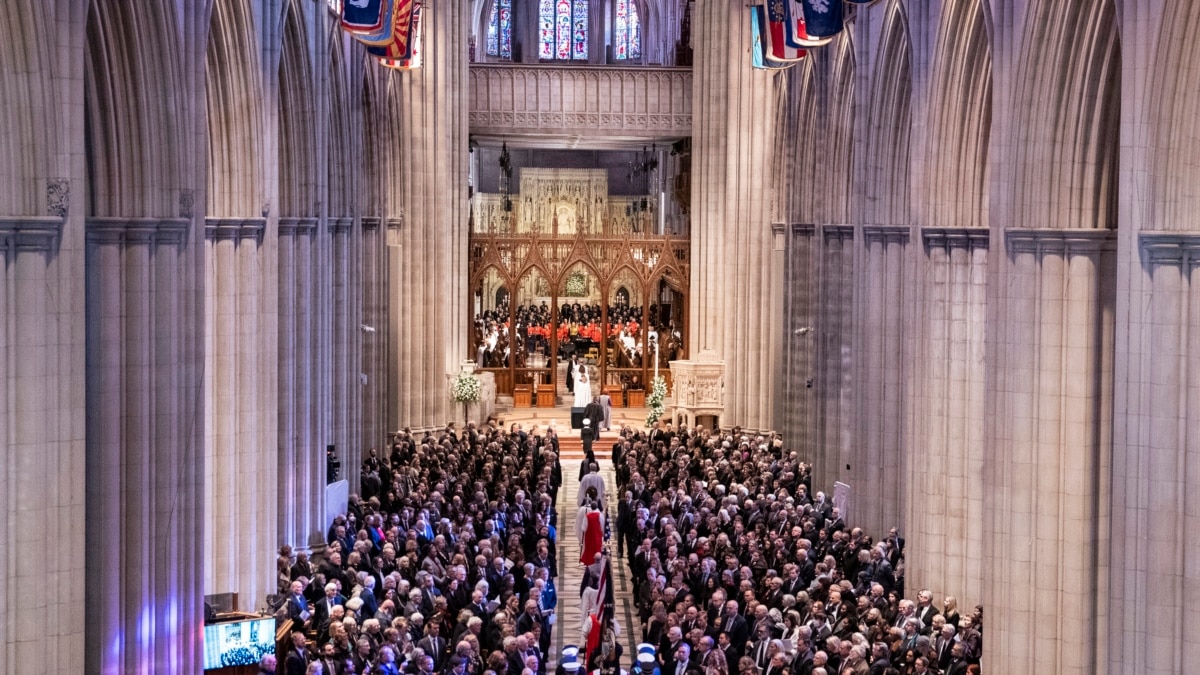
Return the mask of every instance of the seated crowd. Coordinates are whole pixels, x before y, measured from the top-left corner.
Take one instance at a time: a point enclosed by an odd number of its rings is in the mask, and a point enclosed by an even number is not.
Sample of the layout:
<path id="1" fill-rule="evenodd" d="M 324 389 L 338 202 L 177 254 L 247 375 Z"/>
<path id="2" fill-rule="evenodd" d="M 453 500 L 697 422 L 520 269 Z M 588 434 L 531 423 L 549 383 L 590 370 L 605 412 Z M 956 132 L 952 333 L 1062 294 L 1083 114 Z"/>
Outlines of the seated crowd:
<path id="1" fill-rule="evenodd" d="M 328 531 L 328 544 L 317 564 L 285 547 L 278 562 L 280 590 L 287 598 L 280 617 L 292 622 L 291 646 L 279 656 L 280 671 L 292 675 L 434 674 L 473 675 L 544 675 L 556 602 L 556 496 L 562 480 L 557 438 L 552 428 L 545 434 L 505 431 L 490 425 L 457 433 L 451 427 L 434 434 L 399 433 L 385 459 L 372 450 L 362 467 L 362 499 L 352 495 L 348 513 L 338 517 Z"/>
<path id="2" fill-rule="evenodd" d="M 642 641 L 655 646 L 660 675 L 906 675 L 979 673 L 982 644 L 982 606 L 969 615 L 960 615 L 951 596 L 937 609 L 930 591 L 919 591 L 916 602 L 904 598 L 904 543 L 894 528 L 880 542 L 845 522 L 837 507 L 821 492 L 811 493 L 811 468 L 783 446 L 781 438 L 733 431 L 677 430 L 663 424 L 649 435 L 625 430 L 613 449 L 620 498 L 617 515 L 618 555 L 627 556 L 635 584 L 635 599 L 643 626 Z"/>

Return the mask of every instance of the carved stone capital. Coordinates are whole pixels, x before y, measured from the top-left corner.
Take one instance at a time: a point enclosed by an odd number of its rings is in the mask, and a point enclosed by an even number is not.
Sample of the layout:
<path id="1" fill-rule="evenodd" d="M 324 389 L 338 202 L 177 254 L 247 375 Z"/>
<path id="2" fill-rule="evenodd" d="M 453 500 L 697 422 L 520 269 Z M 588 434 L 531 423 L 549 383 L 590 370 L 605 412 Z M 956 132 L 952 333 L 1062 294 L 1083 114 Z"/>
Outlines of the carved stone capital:
<path id="1" fill-rule="evenodd" d="M 963 247 L 976 248 L 987 247 L 989 243 L 989 229 L 985 227 L 925 227 L 920 230 L 926 248 L 950 248 Z"/>
<path id="2" fill-rule="evenodd" d="M 205 225 L 205 235 L 207 239 L 253 239 L 261 241 L 266 229 L 266 219 L 248 218 L 207 218 Z"/>
<path id="3" fill-rule="evenodd" d="M 0 251 L 51 251 L 60 239 L 64 220 L 59 217 L 35 217 L 0 217 Z"/>
<path id="4" fill-rule="evenodd" d="M 94 217 L 86 220 L 85 227 L 88 242 L 103 244 L 115 244 L 180 245 L 185 242 L 190 221 L 184 218 L 142 218 Z"/>
<path id="5" fill-rule="evenodd" d="M 1200 232 L 1142 232 L 1139 236 L 1139 249 L 1143 260 L 1158 265 L 1180 265 L 1186 268 L 1200 265 Z"/>

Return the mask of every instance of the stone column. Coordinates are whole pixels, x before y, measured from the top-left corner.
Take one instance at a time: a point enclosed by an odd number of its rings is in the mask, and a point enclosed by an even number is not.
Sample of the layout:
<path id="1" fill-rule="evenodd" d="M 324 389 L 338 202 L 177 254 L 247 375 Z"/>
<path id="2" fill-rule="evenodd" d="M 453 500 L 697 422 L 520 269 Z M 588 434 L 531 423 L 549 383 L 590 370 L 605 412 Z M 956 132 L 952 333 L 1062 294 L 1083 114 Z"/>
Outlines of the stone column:
<path id="1" fill-rule="evenodd" d="M 319 318 L 322 301 L 318 269 L 322 263 L 316 253 L 319 222 L 317 218 L 281 218 L 279 226 L 278 266 L 279 320 L 278 352 L 279 358 L 278 395 L 279 452 L 278 461 L 279 493 L 279 542 L 301 549 L 324 544 L 325 434 L 323 430 L 326 408 L 321 405 L 318 394 L 322 372 L 327 364 L 322 357 Z"/>
<path id="2" fill-rule="evenodd" d="M 910 257 L 910 228 L 906 225 L 865 225 L 859 228 L 862 238 L 854 290 L 855 356 L 851 365 L 855 399 L 852 426 L 855 430 L 845 463 L 838 467 L 841 479 L 852 488 L 851 513 L 843 515 L 851 522 L 880 537 L 891 527 L 900 527 L 906 493 L 903 481 L 905 391 L 908 375 L 904 349 L 909 337 L 912 320 L 909 302 L 912 290 L 907 282 Z"/>
<path id="3" fill-rule="evenodd" d="M 209 218 L 206 226 L 206 364 L 207 434 L 205 450 L 205 508 L 207 528 L 204 539 L 206 593 L 238 592 L 240 610 L 258 609 L 267 593 L 275 593 L 273 569 L 278 535 L 277 477 L 278 473 L 277 364 L 271 354 L 278 348 L 276 305 L 270 299 L 278 292 L 264 248 L 267 219 Z M 256 536 L 245 537 L 248 522 L 255 524 Z"/>
<path id="4" fill-rule="evenodd" d="M 198 544 L 203 527 L 201 504 L 204 456 L 201 447 L 202 397 L 198 369 L 199 343 L 190 339 L 200 324 L 196 256 L 187 244 L 191 220 L 94 218 L 87 222 L 87 393 L 88 397 L 86 575 L 88 671 L 108 673 L 188 672 L 201 668 L 202 558 Z M 55 585 L 52 575 L 43 577 L 42 592 Z M 52 543 L 57 540 L 47 532 L 40 535 Z"/>
<path id="5" fill-rule="evenodd" d="M 1097 673 L 1104 629 L 1110 490 L 1114 283 L 1115 234 L 1108 230 L 1010 229 L 1002 232 L 1008 248 L 998 266 L 996 324 L 992 329 L 997 351 L 991 369 L 995 396 L 988 411 L 990 447 L 983 466 L 985 529 L 983 570 L 989 667 L 1009 672 L 1051 669 L 1073 673 Z"/>
<path id="6" fill-rule="evenodd" d="M 353 431 L 362 427 L 362 405 L 360 377 L 361 349 L 366 335 L 362 330 L 361 300 L 360 296 L 362 285 L 361 268 L 362 254 L 352 218 L 331 218 L 329 222 L 331 254 L 330 305 L 330 394 L 331 407 L 329 443 L 335 445 L 339 456 L 345 456 L 350 450 L 351 444 L 358 445 L 359 440 Z M 375 437 L 366 448 L 380 447 L 383 437 Z M 323 465 L 325 448 L 318 448 Z"/>
<path id="7" fill-rule="evenodd" d="M 392 179 L 391 208 L 403 216 L 403 225 L 396 234 L 399 250 L 390 249 L 393 266 L 403 263 L 403 271 L 394 266 L 390 275 L 391 358 L 396 359 L 396 368 L 389 367 L 390 428 L 439 426 L 456 417 L 449 407 L 447 375 L 458 371 L 461 359 L 465 357 L 466 255 L 467 206 L 466 32 L 469 10 L 465 3 L 448 0 L 434 0 L 425 7 L 425 52 L 421 69 L 390 73 L 392 116 L 402 168 Z"/>
<path id="8" fill-rule="evenodd" d="M 362 223 L 362 298 L 361 321 L 367 328 L 363 329 L 362 340 L 361 373 L 366 379 L 361 385 L 363 419 L 361 441 L 352 445 L 345 453 L 339 450 L 344 476 L 350 481 L 352 490 L 358 489 L 358 468 L 361 464 L 361 449 L 383 444 L 386 438 L 388 414 L 386 400 L 388 380 L 387 364 L 388 360 L 387 340 L 388 334 L 387 232 L 378 218 L 363 218 Z"/>
<path id="9" fill-rule="evenodd" d="M 521 52 L 519 62 L 526 64 L 535 64 L 539 63 L 540 33 L 539 0 L 512 0 L 514 52 L 520 46 Z M 476 46 L 478 55 L 486 52 L 486 30 L 482 35 L 482 39 Z M 486 26 L 487 16 L 483 20 Z"/>
<path id="10" fill-rule="evenodd" d="M 714 0 L 702 0 L 696 4 L 694 28 L 697 42 L 708 46 L 696 53 L 693 100 L 692 267 L 688 315 L 692 316 L 689 355 L 712 349 L 726 364 L 726 413 L 721 425 L 739 424 L 755 430 L 773 427 L 772 403 L 780 364 L 778 341 L 762 339 L 782 310 L 780 280 L 773 267 L 781 262 L 773 254 L 769 168 L 772 163 L 775 116 L 775 93 L 770 72 L 752 69 L 748 55 L 750 47 L 749 11 L 743 4 Z"/>
<path id="11" fill-rule="evenodd" d="M 907 587 L 910 595 L 923 588 L 931 589 L 938 604 L 945 595 L 955 596 L 963 607 L 972 607 L 983 599 L 984 508 L 983 503 L 985 344 L 988 247 L 987 228 L 924 228 L 924 254 L 916 282 L 923 320 L 918 322 L 916 344 L 911 356 L 909 442 L 914 451 L 907 454 L 904 475 L 906 490 Z"/>
<path id="12" fill-rule="evenodd" d="M 69 591 L 70 581 L 84 578 L 84 485 L 84 336 L 82 218 L 68 219 L 68 183 L 61 180 L 61 210 L 53 216 L 0 216 L 0 354 L 0 430 L 0 446 L 6 467 L 0 480 L 0 500 L 4 513 L 4 535 L 12 552 L 0 558 L 0 664 L 37 664 L 39 672 L 69 674 L 83 671 L 83 622 L 78 621 L 81 599 Z"/>

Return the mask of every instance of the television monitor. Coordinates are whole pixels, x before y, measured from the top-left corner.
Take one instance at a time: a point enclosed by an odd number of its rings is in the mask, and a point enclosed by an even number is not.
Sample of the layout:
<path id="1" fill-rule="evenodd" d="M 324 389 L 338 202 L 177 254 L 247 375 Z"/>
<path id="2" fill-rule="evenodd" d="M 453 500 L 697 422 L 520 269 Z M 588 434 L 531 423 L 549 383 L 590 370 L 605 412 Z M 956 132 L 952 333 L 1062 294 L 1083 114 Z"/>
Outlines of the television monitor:
<path id="1" fill-rule="evenodd" d="M 275 619 L 271 617 L 264 618 L 211 624 L 205 626 L 204 641 L 204 670 L 238 666 L 257 665 L 263 656 L 275 653 Z"/>

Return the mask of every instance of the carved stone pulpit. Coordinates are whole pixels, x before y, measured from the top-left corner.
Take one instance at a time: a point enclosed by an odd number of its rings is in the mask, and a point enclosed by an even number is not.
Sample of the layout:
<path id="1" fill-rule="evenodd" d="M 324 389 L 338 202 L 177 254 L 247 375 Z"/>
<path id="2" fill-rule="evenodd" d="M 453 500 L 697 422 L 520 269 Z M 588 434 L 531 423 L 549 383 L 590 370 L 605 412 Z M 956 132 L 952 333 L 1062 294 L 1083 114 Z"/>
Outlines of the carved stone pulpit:
<path id="1" fill-rule="evenodd" d="M 698 417 L 711 416 L 719 419 L 724 412 L 724 372 L 725 364 L 716 353 L 710 350 L 702 350 L 695 359 L 670 361 L 673 387 L 671 418 L 674 425 L 684 424 L 689 427 L 695 427 Z"/>

